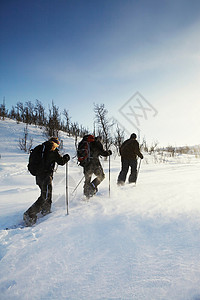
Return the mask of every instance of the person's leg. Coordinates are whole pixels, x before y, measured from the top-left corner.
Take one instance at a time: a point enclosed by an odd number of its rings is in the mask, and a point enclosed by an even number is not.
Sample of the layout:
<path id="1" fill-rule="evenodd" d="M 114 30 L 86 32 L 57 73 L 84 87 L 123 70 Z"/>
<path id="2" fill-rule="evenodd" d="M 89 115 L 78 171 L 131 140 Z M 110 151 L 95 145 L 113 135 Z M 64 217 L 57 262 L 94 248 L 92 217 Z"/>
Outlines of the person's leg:
<path id="1" fill-rule="evenodd" d="M 37 177 L 36 178 L 36 184 L 40 187 L 41 193 L 40 197 L 37 200 L 24 214 L 23 218 L 26 224 L 29 225 L 33 225 L 37 220 L 37 214 L 41 212 L 42 212 L 43 215 L 45 215 L 50 212 L 52 200 L 51 201 L 52 195 L 52 177 L 50 176 L 45 177 L 47 178 L 41 177 L 43 178 Z"/>
<path id="2" fill-rule="evenodd" d="M 127 172 L 128 174 L 129 165 L 129 161 L 124 159 L 122 159 L 121 164 L 121 170 L 119 174 L 117 183 L 120 184 L 124 184 L 126 180 Z"/>
<path id="3" fill-rule="evenodd" d="M 90 191 L 91 187 L 90 189 L 91 184 L 91 180 L 93 172 L 91 166 L 91 165 L 84 167 L 84 172 L 85 180 L 83 188 L 84 194 L 85 196 L 89 196 L 90 195 Z"/>
<path id="4" fill-rule="evenodd" d="M 134 160 L 130 162 L 131 172 L 131 173 L 129 177 L 129 183 L 135 183 L 137 178 L 137 160 Z"/>
<path id="5" fill-rule="evenodd" d="M 95 190 L 96 190 L 97 193 L 97 186 L 104 180 L 105 176 L 102 166 L 99 161 L 97 162 L 96 163 L 96 167 L 95 165 L 94 173 L 96 177 L 92 182 L 93 185 Z"/>
<path id="6" fill-rule="evenodd" d="M 32 225 L 37 221 L 37 213 L 39 213 L 41 209 L 43 202 L 43 184 L 44 178 L 38 177 L 36 177 L 36 184 L 39 186 L 40 190 L 40 195 L 38 199 L 31 205 L 28 210 L 24 213 L 23 218 L 27 226 Z"/>
<path id="7" fill-rule="evenodd" d="M 49 176 L 44 183 L 43 190 L 43 194 L 42 199 L 43 197 L 43 203 L 41 208 L 41 212 L 43 216 L 44 216 L 50 213 L 51 212 L 52 198 L 52 178 L 53 177 Z"/>

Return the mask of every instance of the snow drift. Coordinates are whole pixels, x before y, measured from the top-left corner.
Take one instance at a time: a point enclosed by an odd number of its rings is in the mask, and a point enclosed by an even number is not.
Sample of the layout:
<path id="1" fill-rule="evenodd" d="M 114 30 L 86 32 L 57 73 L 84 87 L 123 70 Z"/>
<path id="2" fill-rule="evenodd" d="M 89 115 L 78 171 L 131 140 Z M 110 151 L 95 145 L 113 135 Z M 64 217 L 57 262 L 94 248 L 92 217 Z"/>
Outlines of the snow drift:
<path id="1" fill-rule="evenodd" d="M 73 189 L 82 177 L 82 170 L 73 158 L 69 163 L 69 202 L 69 215 L 66 215 L 65 190 L 65 167 L 59 166 L 54 176 L 53 191 L 53 205 L 51 214 L 39 220 L 35 226 L 8 230 L 4 229 L 20 222 L 24 211 L 36 200 L 39 194 L 39 189 L 35 184 L 34 177 L 29 174 L 27 170 L 28 154 L 24 153 L 17 148 L 19 138 L 23 135 L 24 125 L 10 120 L 0 121 L 1 153 L 0 167 L 0 300 L 10 300 L 88 299 L 166 299 L 195 300 L 200 299 L 200 254 L 199 250 L 200 244 L 199 234 L 200 230 L 200 161 L 192 156 L 188 160 L 175 160 L 165 164 L 147 164 L 143 161 L 136 187 L 128 184 L 123 187 L 117 187 L 116 181 L 120 168 L 120 158 L 113 154 L 111 161 L 111 194 L 109 198 L 108 189 L 108 162 L 102 160 L 106 178 L 99 187 L 99 192 L 88 202 L 82 198 L 82 182 L 76 192 L 72 194 Z M 33 140 L 34 146 L 44 141 L 41 129 L 29 125 L 29 133 Z M 69 153 L 72 158 L 75 154 L 74 140 L 61 133 L 64 144 L 64 153 Z"/>

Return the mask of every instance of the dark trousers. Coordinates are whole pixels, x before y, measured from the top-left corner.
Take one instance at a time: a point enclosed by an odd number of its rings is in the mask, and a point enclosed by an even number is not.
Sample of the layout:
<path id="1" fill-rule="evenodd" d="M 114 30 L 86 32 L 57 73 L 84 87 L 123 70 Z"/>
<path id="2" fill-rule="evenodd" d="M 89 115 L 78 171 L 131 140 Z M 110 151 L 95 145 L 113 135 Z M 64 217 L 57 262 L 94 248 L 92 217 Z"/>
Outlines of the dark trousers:
<path id="1" fill-rule="evenodd" d="M 97 159 L 93 159 L 93 160 L 89 162 L 89 164 L 84 167 L 84 174 L 85 178 L 84 187 L 84 194 L 87 194 L 88 188 L 90 188 L 91 183 L 94 185 L 96 187 L 104 180 L 105 176 L 104 172 L 99 160 Z M 93 174 L 97 177 L 91 182 L 92 174 L 93 176 Z"/>
<path id="2" fill-rule="evenodd" d="M 134 160 L 122 159 L 121 164 L 121 170 L 118 177 L 118 183 L 124 183 L 126 180 L 127 174 L 130 166 L 131 169 L 131 172 L 129 176 L 129 183 L 133 183 L 136 182 L 137 176 L 137 160 Z"/>
<path id="3" fill-rule="evenodd" d="M 41 212 L 44 216 L 45 215 L 49 213 L 51 209 L 52 199 L 52 175 L 47 175 L 45 176 L 36 176 L 36 183 L 39 187 L 41 192 L 40 196 L 36 201 L 26 212 L 29 216 L 31 218 L 35 218 L 37 214 Z"/>

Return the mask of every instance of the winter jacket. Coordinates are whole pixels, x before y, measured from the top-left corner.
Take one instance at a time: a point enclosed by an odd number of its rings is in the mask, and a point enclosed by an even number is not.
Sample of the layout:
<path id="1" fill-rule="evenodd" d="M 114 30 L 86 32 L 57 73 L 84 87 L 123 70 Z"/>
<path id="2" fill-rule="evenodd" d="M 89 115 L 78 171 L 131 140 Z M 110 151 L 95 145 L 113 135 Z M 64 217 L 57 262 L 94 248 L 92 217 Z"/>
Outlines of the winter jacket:
<path id="1" fill-rule="evenodd" d="M 59 150 L 56 148 L 54 151 L 53 148 L 53 142 L 48 141 L 44 143 L 45 147 L 44 154 L 44 165 L 43 172 L 38 176 L 51 175 L 52 177 L 54 169 L 56 163 L 59 165 L 64 165 L 67 161 L 67 160 L 64 155 L 63 157 L 59 154 Z"/>
<path id="2" fill-rule="evenodd" d="M 102 156 L 106 157 L 110 155 L 110 152 L 103 149 L 103 146 L 100 141 L 96 140 L 95 141 L 90 143 L 90 157 L 93 158 L 99 158 L 97 157 Z"/>
<path id="3" fill-rule="evenodd" d="M 139 144 L 137 140 L 133 139 L 130 138 L 124 142 L 120 148 L 120 154 L 122 159 L 135 160 L 137 157 L 138 155 L 142 160 L 143 156 L 142 153 L 141 153 L 139 148 Z"/>

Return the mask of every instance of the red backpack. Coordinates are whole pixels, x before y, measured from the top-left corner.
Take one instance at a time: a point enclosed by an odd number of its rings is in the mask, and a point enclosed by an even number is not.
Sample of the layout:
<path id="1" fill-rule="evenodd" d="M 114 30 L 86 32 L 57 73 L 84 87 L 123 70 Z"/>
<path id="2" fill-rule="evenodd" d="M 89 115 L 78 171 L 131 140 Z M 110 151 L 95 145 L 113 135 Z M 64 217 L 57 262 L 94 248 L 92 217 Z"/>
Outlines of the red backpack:
<path id="1" fill-rule="evenodd" d="M 91 157 L 90 156 L 90 143 L 95 141 L 95 137 L 92 135 L 85 135 L 81 141 L 79 142 L 78 147 L 77 153 L 78 161 L 79 162 L 81 166 L 83 166 L 88 162 L 89 162 Z"/>

